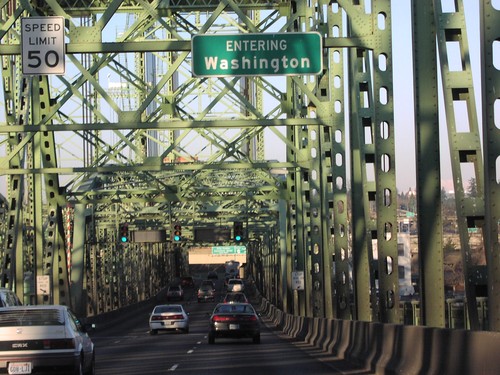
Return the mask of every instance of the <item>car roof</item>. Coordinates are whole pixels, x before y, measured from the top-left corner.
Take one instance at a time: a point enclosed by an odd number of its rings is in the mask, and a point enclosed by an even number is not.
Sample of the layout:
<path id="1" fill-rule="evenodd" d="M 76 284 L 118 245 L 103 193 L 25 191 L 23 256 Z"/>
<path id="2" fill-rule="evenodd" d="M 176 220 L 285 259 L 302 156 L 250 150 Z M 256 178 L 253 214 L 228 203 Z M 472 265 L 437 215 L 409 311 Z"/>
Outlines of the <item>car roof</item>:
<path id="1" fill-rule="evenodd" d="M 256 313 L 256 312 L 252 304 L 248 303 L 237 302 L 239 303 L 218 303 L 214 309 L 214 312 L 221 313 Z"/>
<path id="2" fill-rule="evenodd" d="M 215 307 L 216 310 L 217 308 L 225 305 L 227 306 L 244 305 L 246 306 L 247 305 L 251 306 L 253 309 L 253 305 L 250 303 L 245 302 L 229 303 L 225 303 L 221 302 L 223 303 L 218 303 Z"/>
<path id="3" fill-rule="evenodd" d="M 158 312 L 176 312 L 183 311 L 184 309 L 182 305 L 178 304 L 164 304 L 160 305 L 156 305 L 153 310 L 155 311 L 158 310 L 162 310 Z"/>
<path id="4" fill-rule="evenodd" d="M 22 305 L 20 306 L 12 306 L 2 307 L 1 306 L 0 311 L 9 310 L 55 310 L 53 309 L 60 310 L 68 310 L 69 308 L 68 306 L 62 305 Z"/>

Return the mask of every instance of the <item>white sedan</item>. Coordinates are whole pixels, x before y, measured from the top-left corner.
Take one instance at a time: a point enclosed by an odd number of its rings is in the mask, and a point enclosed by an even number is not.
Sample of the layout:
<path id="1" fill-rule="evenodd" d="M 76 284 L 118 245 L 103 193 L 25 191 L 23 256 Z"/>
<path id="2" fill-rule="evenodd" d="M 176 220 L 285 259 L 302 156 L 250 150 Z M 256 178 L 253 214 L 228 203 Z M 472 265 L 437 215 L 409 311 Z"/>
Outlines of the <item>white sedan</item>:
<path id="1" fill-rule="evenodd" d="M 159 330 L 180 330 L 186 333 L 189 333 L 189 318 L 188 314 L 180 304 L 166 304 L 155 306 L 149 318 L 150 334 L 153 335 L 157 334 Z"/>
<path id="2" fill-rule="evenodd" d="M 5 374 L 57 373 L 72 374 L 95 374 L 95 359 L 94 346 L 87 332 L 88 326 L 83 325 L 67 306 L 55 305 L 35 305 L 31 306 L 20 306 L 0 308 L 0 373 Z"/>
<path id="3" fill-rule="evenodd" d="M 244 290 L 244 284 L 242 280 L 234 278 L 235 279 L 229 279 L 228 281 L 227 288 L 227 292 L 243 292 Z"/>

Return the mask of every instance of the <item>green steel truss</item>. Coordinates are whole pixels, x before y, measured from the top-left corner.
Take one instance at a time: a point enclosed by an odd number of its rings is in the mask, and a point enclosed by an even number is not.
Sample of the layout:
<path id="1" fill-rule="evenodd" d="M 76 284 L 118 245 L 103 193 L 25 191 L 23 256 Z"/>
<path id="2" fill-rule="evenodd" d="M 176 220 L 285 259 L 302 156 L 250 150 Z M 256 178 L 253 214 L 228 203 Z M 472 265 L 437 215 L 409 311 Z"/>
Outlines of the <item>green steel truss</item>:
<path id="1" fill-rule="evenodd" d="M 0 174 L 8 182 L 7 197 L 1 211 L 6 223 L 0 227 L 2 286 L 11 287 L 28 302 L 72 304 L 78 311 L 96 315 L 148 298 L 174 277 L 185 271 L 188 247 L 211 244 L 194 242 L 195 227 L 232 227 L 233 221 L 243 221 L 248 232 L 249 269 L 265 295 L 284 310 L 295 314 L 399 323 L 396 168 L 393 87 L 391 2 L 386 0 L 358 1 L 159 0 L 147 1 L 11 1 L 0 2 L 0 44 L 5 119 L 0 118 Z M 491 62 L 499 15 L 488 0 L 482 4 L 483 70 L 483 128 L 484 158 L 481 153 L 481 142 L 469 60 L 463 8 L 459 0 L 455 11 L 445 13 L 434 1 L 413 3 L 416 148 L 422 323 L 444 327 L 444 313 L 438 121 L 438 66 L 441 70 L 466 282 L 467 299 L 473 299 L 485 276 L 490 290 L 498 288 L 498 208 L 498 132 L 493 113 L 499 74 Z M 315 31 L 323 35 L 323 71 L 319 76 L 195 78 L 191 73 L 191 37 L 197 34 L 291 32 Z M 66 74 L 59 76 L 22 76 L 20 17 L 62 15 L 66 23 Z M 167 242 L 120 244 L 117 229 L 126 222 L 131 230 L 159 230 L 167 232 Z M 467 231 L 473 226 L 482 228 L 488 265 L 474 265 L 469 257 Z M 473 164 L 478 188 L 477 197 L 465 195 L 461 167 L 463 163 Z M 459 42 L 464 65 L 461 72 L 449 71 L 446 44 Z M 457 130 L 452 108 L 458 102 L 467 102 L 469 132 Z M 185 241 L 177 245 L 168 240 L 171 224 L 182 223 Z M 499 296 L 491 298 L 490 327 L 499 330 Z M 304 271 L 304 290 L 292 289 L 292 273 Z M 50 277 L 52 291 L 45 295 L 37 290 L 40 276 Z M 477 310 L 469 306 L 470 328 L 478 328 Z M 268 149 L 283 149 L 283 158 L 265 157 Z"/>

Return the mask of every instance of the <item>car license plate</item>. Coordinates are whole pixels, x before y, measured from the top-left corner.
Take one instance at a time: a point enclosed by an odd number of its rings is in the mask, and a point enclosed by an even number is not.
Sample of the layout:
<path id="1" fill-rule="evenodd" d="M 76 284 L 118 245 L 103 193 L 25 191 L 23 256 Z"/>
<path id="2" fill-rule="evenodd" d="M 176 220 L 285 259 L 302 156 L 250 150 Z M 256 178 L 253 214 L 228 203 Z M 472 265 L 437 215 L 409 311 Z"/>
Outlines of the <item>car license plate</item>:
<path id="1" fill-rule="evenodd" d="M 229 330 L 238 330 L 239 328 L 239 324 L 230 324 L 229 326 Z"/>
<path id="2" fill-rule="evenodd" d="M 15 363 L 10 362 L 8 366 L 8 374 L 31 374 L 32 370 L 32 366 L 31 362 L 21 362 Z"/>

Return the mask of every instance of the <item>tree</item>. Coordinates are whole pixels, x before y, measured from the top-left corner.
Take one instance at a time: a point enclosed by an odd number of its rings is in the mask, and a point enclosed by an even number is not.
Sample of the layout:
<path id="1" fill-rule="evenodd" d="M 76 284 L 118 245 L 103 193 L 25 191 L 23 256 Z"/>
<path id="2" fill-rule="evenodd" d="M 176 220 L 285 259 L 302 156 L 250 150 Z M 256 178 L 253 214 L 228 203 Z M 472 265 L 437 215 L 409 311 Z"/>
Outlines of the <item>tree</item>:
<path id="1" fill-rule="evenodd" d="M 477 197 L 478 194 L 477 187 L 476 179 L 474 178 L 470 178 L 468 182 L 467 191 L 467 195 L 470 197 Z"/>

